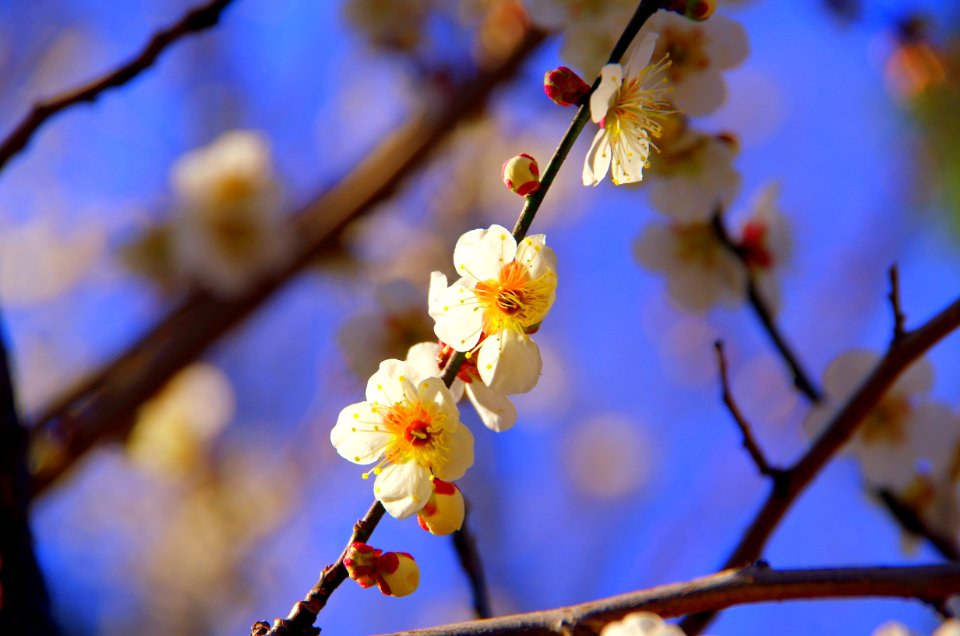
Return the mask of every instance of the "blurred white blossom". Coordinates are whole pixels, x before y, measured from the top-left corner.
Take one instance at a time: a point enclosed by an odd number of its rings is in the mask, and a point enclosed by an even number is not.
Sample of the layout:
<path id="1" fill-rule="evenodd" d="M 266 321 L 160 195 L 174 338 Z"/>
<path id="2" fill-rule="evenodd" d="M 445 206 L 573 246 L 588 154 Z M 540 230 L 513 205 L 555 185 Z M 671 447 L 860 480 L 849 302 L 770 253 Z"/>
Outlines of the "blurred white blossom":
<path id="1" fill-rule="evenodd" d="M 683 636 L 684 632 L 677 626 L 666 622 L 658 615 L 648 612 L 636 612 L 626 616 L 620 621 L 612 622 L 606 625 L 600 633 L 600 636 Z"/>
<path id="2" fill-rule="evenodd" d="M 560 31 L 564 36 L 561 56 L 567 63 L 583 72 L 585 76 L 595 76 L 606 61 L 614 45 L 636 8 L 636 2 L 629 0 L 525 0 L 528 12 L 534 24 L 551 31 Z"/>

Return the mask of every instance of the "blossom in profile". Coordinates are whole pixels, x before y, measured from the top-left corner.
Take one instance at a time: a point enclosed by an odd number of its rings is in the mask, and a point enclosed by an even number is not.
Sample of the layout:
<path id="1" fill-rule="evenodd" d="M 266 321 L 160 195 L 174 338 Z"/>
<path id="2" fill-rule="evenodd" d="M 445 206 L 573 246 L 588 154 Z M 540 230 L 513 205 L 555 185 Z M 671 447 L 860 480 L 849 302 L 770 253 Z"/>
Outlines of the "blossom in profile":
<path id="1" fill-rule="evenodd" d="M 433 477 L 448 481 L 458 480 L 473 463 L 473 435 L 460 421 L 455 399 L 436 373 L 431 375 L 406 362 L 390 359 L 382 362 L 377 372 L 372 375 L 366 387 L 366 400 L 343 408 L 331 433 L 331 442 L 341 456 L 356 464 L 376 464 L 372 470 L 363 474 L 364 478 L 375 475 L 374 494 L 392 516 L 402 519 L 413 515 L 426 505 L 433 491 Z"/>
<path id="2" fill-rule="evenodd" d="M 690 116 L 702 116 L 713 112 L 723 104 L 726 98 L 726 84 L 721 72 L 740 65 L 749 54 L 749 45 L 745 29 L 737 22 L 721 15 L 715 15 L 703 22 L 694 22 L 675 13 L 660 11 L 649 19 L 641 31 L 660 34 L 653 55 L 655 60 L 667 55 L 672 63 L 665 71 L 673 89 L 670 99 L 675 107 Z"/>
<path id="3" fill-rule="evenodd" d="M 933 474 L 939 473 L 950 460 L 953 447 L 949 440 L 956 440 L 955 421 L 949 408 L 928 398 L 934 378 L 932 365 L 925 359 L 921 359 L 906 370 L 873 409 L 866 416 L 845 449 L 856 457 L 867 480 L 872 485 L 899 491 L 908 486 L 919 470 Z M 841 355 L 831 363 L 824 374 L 823 387 L 826 401 L 811 410 L 803 424 L 806 431 L 813 439 L 822 432 L 832 417 L 860 385 L 880 359 L 876 353 L 855 349 Z"/>
<path id="4" fill-rule="evenodd" d="M 746 272 L 742 264 L 719 239 L 710 222 L 683 224 L 650 223 L 634 244 L 634 254 L 641 265 L 666 277 L 669 297 L 682 309 L 696 313 L 703 313 L 719 304 L 734 306 L 744 301 L 746 289 Z"/>
<path id="5" fill-rule="evenodd" d="M 461 529 L 465 516 L 465 502 L 461 492 L 455 484 L 437 479 L 433 479 L 434 491 L 428 502 L 418 514 L 418 522 L 421 528 L 435 535 L 447 535 Z"/>
<path id="6" fill-rule="evenodd" d="M 476 367 L 481 379 L 492 390 L 501 394 L 526 393 L 537 384 L 542 364 L 538 347 L 530 336 L 539 326 L 553 305 L 557 283 L 556 258 L 542 234 L 528 236 L 518 244 L 510 232 L 501 226 L 493 224 L 490 228 L 469 231 L 460 237 L 454 250 L 454 266 L 461 277 L 448 287 L 442 274 L 434 274 L 428 312 L 434 318 L 436 336 L 455 350 L 477 356 Z"/>
<path id="7" fill-rule="evenodd" d="M 600 631 L 600 636 L 684 636 L 684 632 L 677 626 L 666 622 L 658 615 L 648 612 L 636 612 L 626 616 L 622 620 L 609 623 Z"/>
<path id="8" fill-rule="evenodd" d="M 268 143 L 261 135 L 248 131 L 233 131 L 224 134 L 208 146 L 187 153 L 174 164 L 171 173 L 172 188 L 177 198 L 177 208 L 172 230 L 173 253 L 181 275 L 202 285 L 220 297 L 234 297 L 283 263 L 290 238 L 280 207 L 279 187 L 274 176 Z"/>
<path id="9" fill-rule="evenodd" d="M 760 294 L 774 309 L 780 304 L 780 287 L 777 272 L 791 256 L 793 243 L 789 220 L 783 213 L 779 205 L 780 185 L 774 182 L 766 185 L 756 194 L 750 205 L 749 216 L 742 226 L 738 243 L 747 266 L 754 275 Z"/>
<path id="10" fill-rule="evenodd" d="M 643 176 L 642 170 L 646 166 L 653 140 L 661 135 L 662 123 L 670 108 L 667 96 L 670 91 L 665 74 L 671 63 L 665 56 L 653 65 L 649 64 L 657 42 L 657 34 L 647 32 L 637 38 L 627 53 L 624 64 L 607 64 L 602 68 L 600 83 L 590 97 L 591 120 L 600 126 L 585 159 L 582 175 L 583 185 L 597 185 L 611 171 L 614 185 L 640 182 Z"/>

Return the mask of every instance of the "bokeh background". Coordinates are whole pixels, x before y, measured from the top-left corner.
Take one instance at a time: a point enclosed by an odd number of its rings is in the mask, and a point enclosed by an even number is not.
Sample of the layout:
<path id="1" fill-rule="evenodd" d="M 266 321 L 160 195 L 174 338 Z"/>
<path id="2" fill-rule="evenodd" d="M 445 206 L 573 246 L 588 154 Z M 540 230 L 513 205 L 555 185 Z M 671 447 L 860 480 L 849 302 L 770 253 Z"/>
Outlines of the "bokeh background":
<path id="1" fill-rule="evenodd" d="M 448 141 L 388 202 L 347 232 L 337 252 L 288 284 L 204 357 L 211 384 L 188 398 L 200 412 L 224 402 L 224 430 L 164 462 L 152 462 L 149 449 L 178 444 L 162 435 L 143 451 L 117 441 L 101 445 L 32 505 L 36 545 L 59 622 L 67 634 L 240 634 L 254 621 L 284 615 L 339 551 L 372 495 L 358 468 L 337 458 L 327 436 L 341 407 L 361 399 L 364 376 L 383 355 L 398 327 L 382 320 L 384 302 L 406 321 L 399 333 L 430 331 L 422 289 L 432 269 L 446 268 L 458 234 L 493 222 L 511 226 L 522 202 L 499 184 L 501 162 L 522 151 L 546 161 L 573 114 L 543 97 L 542 74 L 561 63 L 559 40 L 552 36 L 495 95 L 482 115 L 461 124 Z M 559 254 L 559 300 L 537 336 L 546 360 L 540 387 L 516 400 L 521 420 L 509 434 L 489 433 L 466 405 L 462 411 L 475 433 L 477 462 L 462 481 L 497 613 L 547 608 L 707 574 L 721 563 L 766 493 L 720 400 L 712 342 L 726 340 L 734 390 L 771 459 L 788 463 L 808 446 L 801 425 L 806 409 L 749 308 L 720 309 L 698 317 L 673 307 L 660 276 L 643 270 L 632 257 L 632 242 L 655 216 L 640 188 L 581 187 L 580 168 L 591 132 L 579 142 L 535 224 Z M 0 296 L 22 406 L 33 415 L 88 372 L 108 362 L 162 315 L 183 291 L 164 289 L 130 268 L 124 250 L 171 213 L 170 165 L 181 155 L 234 128 L 258 130 L 270 140 L 289 211 L 335 183 L 394 129 L 485 60 L 481 35 L 493 1 L 437 2 L 413 49 L 383 48 L 340 1 L 237 0 L 216 29 L 180 43 L 138 81 L 50 121 L 0 176 Z M 960 257 L 949 187 L 951 111 L 928 118 L 895 87 L 888 62 L 896 46 L 895 25 L 914 12 L 928 17 L 932 37 L 947 42 L 959 16 L 956 8 L 935 0 L 868 2 L 851 20 L 833 3 L 757 0 L 720 7 L 748 29 L 751 55 L 727 75 L 729 101 L 701 127 L 738 135 L 744 184 L 732 217 L 766 181 L 778 180 L 794 232 L 794 256 L 783 273 L 779 324 L 816 378 L 836 356 L 855 347 L 882 350 L 890 335 L 885 269 L 897 261 L 910 325 L 931 316 L 960 291 Z M 33 102 L 113 67 L 192 4 L 186 0 L 0 2 L 0 128 L 8 131 Z M 868 496 L 855 463 L 839 457 L 801 498 L 775 535 L 765 555 L 777 567 L 922 563 L 938 559 L 925 545 L 904 551 L 900 530 Z M 422 570 L 421 590 L 396 600 L 346 582 L 318 621 L 328 634 L 365 634 L 470 619 L 469 592 L 449 541 L 387 517 L 375 534 L 374 546 L 414 553 Z M 709 631 L 715 634 L 864 634 L 892 617 L 925 634 L 937 624 L 927 607 L 895 600 L 773 604 L 727 610 Z M 937 374 L 934 396 L 960 408 L 960 338 L 951 337 L 929 355 Z M 398 20 L 390 36 L 405 35 Z"/>

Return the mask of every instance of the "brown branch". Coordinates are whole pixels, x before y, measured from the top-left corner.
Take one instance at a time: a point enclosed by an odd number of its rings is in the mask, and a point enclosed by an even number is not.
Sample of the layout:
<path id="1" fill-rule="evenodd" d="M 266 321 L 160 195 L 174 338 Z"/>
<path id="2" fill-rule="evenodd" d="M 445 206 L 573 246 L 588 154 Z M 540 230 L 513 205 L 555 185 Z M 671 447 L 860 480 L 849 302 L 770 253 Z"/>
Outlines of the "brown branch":
<path id="1" fill-rule="evenodd" d="M 900 296 L 899 275 L 898 266 L 895 264 L 890 267 L 888 272 L 890 288 L 888 295 L 888 299 L 890 303 L 893 320 L 893 341 L 895 342 L 903 338 L 905 330 L 905 325 L 906 317 L 902 310 Z"/>
<path id="2" fill-rule="evenodd" d="M 753 271 L 746 259 L 743 249 L 730 238 L 722 217 L 722 210 L 718 209 L 712 219 L 712 226 L 719 241 L 740 260 L 746 275 L 746 289 L 748 301 L 755 314 L 792 374 L 795 387 L 813 403 L 819 403 L 822 399 L 821 393 L 801 364 L 773 318 L 772 312 L 760 294 Z"/>
<path id="3" fill-rule="evenodd" d="M 344 229 L 376 204 L 388 198 L 412 172 L 430 156 L 463 119 L 480 112 L 496 86 L 514 75 L 527 56 L 546 38 L 541 31 L 530 31 L 512 54 L 499 67 L 478 74 L 450 93 L 452 97 L 442 108 L 419 113 L 367 155 L 365 159 L 338 184 L 311 203 L 297 216 L 295 236 L 300 238 L 286 265 L 273 276 L 234 299 L 222 300 L 198 290 L 167 315 L 120 356 L 44 410 L 36 419 L 34 436 L 48 439 L 58 451 L 34 476 L 33 492 L 42 493 L 64 474 L 80 457 L 103 439 L 124 437 L 130 430 L 136 409 L 184 366 L 198 357 L 232 328 L 241 322 L 324 252 L 337 245 Z"/>
<path id="4" fill-rule="evenodd" d="M 212 0 L 187 12 L 174 24 L 155 33 L 140 52 L 131 60 L 98 78 L 54 97 L 36 102 L 27 114 L 0 145 L 0 169 L 27 145 L 36 131 L 49 119 L 60 112 L 83 102 L 94 102 L 103 92 L 124 85 L 152 66 L 162 53 L 177 41 L 191 34 L 206 30 L 218 24 L 222 13 L 233 0 Z"/>
<path id="5" fill-rule="evenodd" d="M 960 298 L 917 329 L 905 331 L 901 340 L 892 342 L 887 351 L 861 385 L 830 421 L 826 429 L 794 466 L 784 472 L 779 487 L 774 487 L 741 540 L 723 567 L 737 567 L 754 561 L 759 558 L 766 543 L 789 508 L 831 458 L 852 436 L 863 419 L 878 403 L 900 374 L 939 341 L 960 326 Z M 708 624 L 713 614 L 689 616 L 682 624 L 687 634 L 696 634 Z"/>
<path id="6" fill-rule="evenodd" d="M 317 581 L 302 601 L 298 601 L 291 610 L 286 619 L 276 619 L 272 627 L 268 623 L 261 621 L 254 624 L 251 629 L 251 636 L 264 636 L 271 634 L 315 636 L 320 633 L 320 629 L 312 626 L 318 615 L 335 589 L 347 578 L 348 574 L 343 561 L 350 546 L 355 542 L 367 542 L 386 511 L 379 501 L 375 501 L 364 517 L 355 524 L 352 534 L 343 551 L 335 563 L 326 567 Z"/>
<path id="7" fill-rule="evenodd" d="M 476 616 L 481 619 L 488 618 L 493 615 L 481 560 L 476 544 L 475 539 L 470 532 L 468 524 L 469 516 L 468 508 L 462 527 L 452 535 L 452 541 L 461 567 L 467 577 L 470 584 L 473 607 Z"/>
<path id="8" fill-rule="evenodd" d="M 727 363 L 722 340 L 718 340 L 714 343 L 722 389 L 722 400 L 736 423 L 743 437 L 743 445 L 749 454 L 761 475 L 777 479 L 783 470 L 772 467 L 767 460 L 753 435 L 752 430 L 738 406 L 734 398 L 729 384 Z"/>
<path id="9" fill-rule="evenodd" d="M 925 539 L 945 558 L 951 561 L 960 562 L 960 549 L 955 538 L 933 528 L 918 514 L 914 508 L 900 499 L 896 494 L 884 489 L 879 489 L 874 492 L 888 512 L 893 516 L 904 530 L 915 536 Z"/>
<path id="10" fill-rule="evenodd" d="M 396 633 L 389 636 L 489 636 L 523 634 L 529 636 L 561 635 L 566 636 L 595 635 L 608 623 L 635 611 L 649 611 L 664 617 L 681 616 L 695 612 L 714 611 L 738 605 L 775 601 L 835 598 L 895 598 L 916 599 L 935 607 L 960 590 L 960 564 L 930 566 L 789 570 L 775 570 L 755 565 L 726 571 L 687 582 L 671 584 L 568 607 Z"/>

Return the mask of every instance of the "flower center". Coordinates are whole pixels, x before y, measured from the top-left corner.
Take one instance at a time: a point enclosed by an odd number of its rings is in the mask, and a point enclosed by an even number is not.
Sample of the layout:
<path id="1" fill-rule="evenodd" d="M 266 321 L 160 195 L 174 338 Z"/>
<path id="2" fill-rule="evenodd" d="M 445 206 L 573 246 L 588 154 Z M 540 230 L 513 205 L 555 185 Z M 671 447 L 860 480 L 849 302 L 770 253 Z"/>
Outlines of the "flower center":
<path id="1" fill-rule="evenodd" d="M 415 447 L 422 446 L 431 442 L 432 435 L 429 422 L 421 420 L 414 420 L 409 423 L 404 431 L 404 437 L 408 443 Z"/>
<path id="2" fill-rule="evenodd" d="M 902 396 L 893 395 L 887 398 L 869 414 L 861 426 L 859 434 L 864 444 L 872 444 L 879 443 L 896 444 L 905 440 L 907 420 L 912 409 L 907 399 Z"/>
<path id="3" fill-rule="evenodd" d="M 509 329 L 522 333 L 543 320 L 549 308 L 556 285 L 556 275 L 552 272 L 548 272 L 534 279 L 530 278 L 528 270 L 514 260 L 501 268 L 499 278 L 477 283 L 475 293 L 484 311 L 484 334 L 497 333 Z"/>
<path id="4" fill-rule="evenodd" d="M 702 30 L 698 28 L 688 29 L 666 28 L 661 33 L 654 55 L 658 59 L 664 55 L 668 55 L 672 62 L 668 72 L 673 83 L 682 81 L 684 77 L 692 73 L 700 72 L 710 67 L 710 59 L 706 52 L 704 38 Z"/>
<path id="5" fill-rule="evenodd" d="M 384 411 L 380 411 L 386 431 L 391 433 L 392 438 L 386 446 L 382 460 L 370 471 L 363 474 L 364 478 L 368 478 L 370 473 L 379 474 L 384 464 L 396 464 L 413 461 L 433 472 L 442 468 L 447 462 L 447 439 L 444 414 L 433 403 L 423 403 L 418 400 L 397 402 Z"/>

